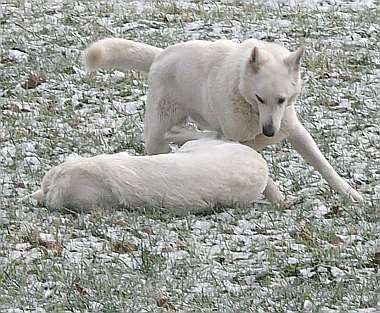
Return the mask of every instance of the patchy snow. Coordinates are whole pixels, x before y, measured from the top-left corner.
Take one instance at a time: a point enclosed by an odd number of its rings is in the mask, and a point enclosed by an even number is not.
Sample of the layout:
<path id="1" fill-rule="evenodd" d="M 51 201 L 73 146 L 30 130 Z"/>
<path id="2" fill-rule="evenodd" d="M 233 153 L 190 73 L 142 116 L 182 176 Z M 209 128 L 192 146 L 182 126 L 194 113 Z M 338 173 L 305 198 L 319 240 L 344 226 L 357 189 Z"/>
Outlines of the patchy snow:
<path id="1" fill-rule="evenodd" d="M 0 259 L 0 312 L 133 312 L 165 310 L 183 312 L 250 312 L 254 306 L 256 313 L 305 311 L 367 313 L 379 312 L 376 254 L 380 247 L 379 232 L 380 196 L 379 69 L 378 13 L 375 1 L 195 1 L 110 1 L 101 3 L 90 1 L 17 1 L 9 0 L 1 5 L 0 20 L 2 31 L 0 54 Z M 98 38 L 118 36 L 137 40 L 161 47 L 191 39 L 211 40 L 225 38 L 240 41 L 252 37 L 279 42 L 292 49 L 302 43 L 307 47 L 303 68 L 305 87 L 297 106 L 300 117 L 334 167 L 366 197 L 366 204 L 353 204 L 332 193 L 319 174 L 312 170 L 285 142 L 262 152 L 271 167 L 271 172 L 293 204 L 287 209 L 271 207 L 265 200 L 247 209 L 228 209 L 203 215 L 174 216 L 166 212 L 98 210 L 92 212 L 52 211 L 17 200 L 38 189 L 44 173 L 64 160 L 103 153 L 127 151 L 133 154 L 143 154 L 143 117 L 148 82 L 140 74 L 105 71 L 88 74 L 81 64 L 81 53 L 87 44 Z M 47 81 L 35 88 L 24 89 L 23 85 L 30 74 L 45 76 Z M 167 308 L 158 307 L 156 297 L 167 297 Z"/>
<path id="2" fill-rule="evenodd" d="M 28 54 L 22 51 L 18 50 L 9 50 L 8 55 L 9 59 L 14 61 L 18 63 L 26 62 L 28 59 Z"/>

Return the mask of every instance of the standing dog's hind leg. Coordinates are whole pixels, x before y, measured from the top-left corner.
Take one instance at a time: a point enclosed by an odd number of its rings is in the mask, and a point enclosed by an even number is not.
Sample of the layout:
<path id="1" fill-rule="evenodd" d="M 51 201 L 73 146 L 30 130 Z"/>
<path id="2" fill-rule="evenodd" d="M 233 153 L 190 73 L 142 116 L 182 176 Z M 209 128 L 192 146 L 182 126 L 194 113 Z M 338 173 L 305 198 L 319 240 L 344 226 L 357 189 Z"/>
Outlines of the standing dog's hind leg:
<path id="1" fill-rule="evenodd" d="M 301 154 L 305 161 L 311 164 L 314 168 L 320 172 L 333 189 L 342 194 L 349 197 L 354 200 L 359 201 L 363 201 L 363 197 L 347 183 L 344 179 L 339 176 L 323 155 L 316 144 L 314 140 L 308 132 L 298 120 L 296 127 L 292 129 L 288 138 L 293 147 Z"/>
<path id="2" fill-rule="evenodd" d="M 182 123 L 185 119 L 186 115 L 179 104 L 169 98 L 161 97 L 157 97 L 156 95 L 150 94 L 148 96 L 145 116 L 144 121 L 145 153 L 150 155 L 166 153 L 170 152 L 169 142 L 165 137 L 166 133 L 175 125 Z"/>
<path id="3" fill-rule="evenodd" d="M 169 142 L 179 145 L 182 145 L 188 141 L 192 140 L 209 139 L 220 139 L 222 138 L 221 134 L 215 131 L 200 131 L 195 129 L 191 129 L 182 125 L 181 126 L 177 125 L 174 125 L 165 135 L 165 139 Z"/>

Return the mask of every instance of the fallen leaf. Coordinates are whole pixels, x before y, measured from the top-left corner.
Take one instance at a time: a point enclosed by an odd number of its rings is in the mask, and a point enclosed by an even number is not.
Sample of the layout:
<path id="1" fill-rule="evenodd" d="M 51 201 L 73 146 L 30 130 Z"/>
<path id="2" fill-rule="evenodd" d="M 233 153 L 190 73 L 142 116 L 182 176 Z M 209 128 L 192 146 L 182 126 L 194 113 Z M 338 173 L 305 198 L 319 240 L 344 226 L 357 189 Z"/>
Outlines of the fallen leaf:
<path id="1" fill-rule="evenodd" d="M 38 244 L 53 252 L 54 255 L 57 256 L 61 256 L 62 254 L 63 249 L 63 245 L 62 243 L 58 243 L 54 241 L 48 240 L 49 241 L 45 241 L 40 238 L 38 240 Z"/>
<path id="2" fill-rule="evenodd" d="M 173 304 L 170 303 L 168 298 L 164 296 L 161 296 L 156 298 L 156 303 L 158 307 L 164 308 L 168 311 L 166 312 L 175 312 L 176 310 L 176 309 Z"/>
<path id="3" fill-rule="evenodd" d="M 87 292 L 78 282 L 74 282 L 73 286 L 76 291 L 81 295 L 82 295 L 82 296 L 87 294 Z"/>
<path id="4" fill-rule="evenodd" d="M 340 206 L 334 205 L 336 206 L 332 206 L 329 212 L 324 215 L 325 218 L 332 218 L 341 216 L 343 212 L 343 210 Z"/>
<path id="5" fill-rule="evenodd" d="M 176 248 L 179 250 L 186 250 L 188 246 L 184 241 L 178 240 L 176 242 Z"/>
<path id="6" fill-rule="evenodd" d="M 127 242 L 117 242 L 113 243 L 111 248 L 113 252 L 120 253 L 128 253 L 139 250 L 138 249 L 138 246 L 135 244 Z"/>
<path id="7" fill-rule="evenodd" d="M 33 89 L 35 88 L 47 80 L 46 79 L 44 76 L 42 76 L 35 74 L 30 74 L 27 80 L 22 85 L 23 88 L 26 89 Z"/>
<path id="8" fill-rule="evenodd" d="M 152 229 L 150 228 L 145 228 L 141 230 L 143 231 L 141 232 L 143 232 L 149 235 L 153 235 L 154 234 Z"/>
<path id="9" fill-rule="evenodd" d="M 21 181 L 17 182 L 14 183 L 14 184 L 16 188 L 26 188 L 25 183 Z"/>
<path id="10" fill-rule="evenodd" d="M 380 251 L 379 251 L 375 253 L 374 259 L 374 263 L 378 265 L 380 265 Z"/>
<path id="11" fill-rule="evenodd" d="M 158 307 L 163 307 L 167 305 L 168 303 L 168 299 L 165 297 L 159 297 L 157 298 L 156 299 L 156 303 Z"/>
<path id="12" fill-rule="evenodd" d="M 125 220 L 118 220 L 116 221 L 112 224 L 119 226 L 127 226 L 130 224 Z"/>
<path id="13" fill-rule="evenodd" d="M 330 240 L 329 243 L 335 246 L 339 246 L 340 245 L 344 242 L 342 238 L 338 236 L 336 236 Z"/>

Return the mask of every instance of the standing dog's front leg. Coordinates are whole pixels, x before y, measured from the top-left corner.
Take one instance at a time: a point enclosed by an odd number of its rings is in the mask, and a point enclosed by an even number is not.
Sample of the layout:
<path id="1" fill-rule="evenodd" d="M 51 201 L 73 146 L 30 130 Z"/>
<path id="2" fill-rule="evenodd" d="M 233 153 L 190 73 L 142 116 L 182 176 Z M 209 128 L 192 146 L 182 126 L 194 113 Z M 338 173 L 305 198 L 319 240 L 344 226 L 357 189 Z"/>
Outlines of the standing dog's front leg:
<path id="1" fill-rule="evenodd" d="M 267 185 L 264 191 L 264 195 L 272 204 L 283 205 L 285 204 L 285 198 L 278 186 L 270 176 L 268 179 Z M 270 144 L 280 142 L 283 138 L 281 135 L 270 138 L 265 136 L 261 134 L 257 136 L 254 140 L 243 142 L 242 143 L 252 148 L 257 151 L 259 151 Z"/>
<path id="2" fill-rule="evenodd" d="M 316 144 L 314 140 L 309 133 L 300 122 L 296 119 L 297 123 L 291 130 L 289 134 L 288 139 L 294 148 L 301 154 L 305 161 L 309 163 L 317 170 L 321 173 L 321 174 L 327 181 L 333 189 L 342 194 L 349 197 L 354 200 L 359 201 L 363 201 L 363 197 L 347 183 L 344 179 L 339 176 L 323 155 Z"/>

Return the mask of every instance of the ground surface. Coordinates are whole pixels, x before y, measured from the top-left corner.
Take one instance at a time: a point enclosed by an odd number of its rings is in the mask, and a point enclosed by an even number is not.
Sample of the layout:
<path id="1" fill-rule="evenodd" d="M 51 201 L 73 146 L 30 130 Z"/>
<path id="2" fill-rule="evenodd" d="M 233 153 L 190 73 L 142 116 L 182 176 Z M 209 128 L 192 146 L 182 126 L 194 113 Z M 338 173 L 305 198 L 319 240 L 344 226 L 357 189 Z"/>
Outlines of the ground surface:
<path id="1" fill-rule="evenodd" d="M 379 312 L 379 268 L 380 164 L 380 110 L 379 1 L 305 1 L 301 3 L 281 1 L 184 1 L 180 2 L 154 1 L 139 2 L 117 1 L 24 1 L 8 0 L 2 3 L 0 15 L 0 312 L 314 312 Z M 303 67 L 305 87 L 297 108 L 303 121 L 337 171 L 364 195 L 366 203 L 353 205 L 333 193 L 317 173 L 307 166 L 286 143 L 267 149 L 264 153 L 272 168 L 272 172 L 287 195 L 297 196 L 298 202 L 289 210 L 282 211 L 263 203 L 247 209 L 231 209 L 206 215 L 188 215 L 177 217 L 159 212 L 130 212 L 97 210 L 90 213 L 53 212 L 18 202 L 20 198 L 37 189 L 45 171 L 61 162 L 71 154 L 89 155 L 127 150 L 140 155 L 143 151 L 142 120 L 147 84 L 139 75 L 104 71 L 94 76 L 85 75 L 80 60 L 81 51 L 92 41 L 111 36 L 134 39 L 162 47 L 185 40 L 227 38 L 239 41 L 252 37 L 279 42 L 292 49 L 303 43 L 307 49 Z"/>

